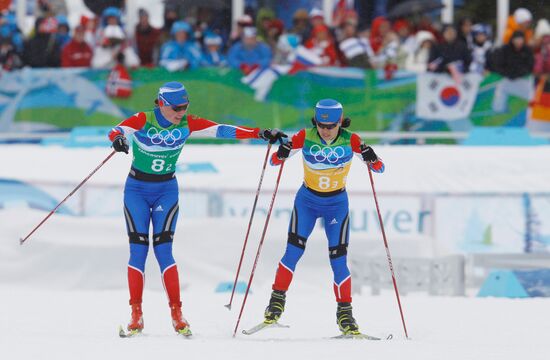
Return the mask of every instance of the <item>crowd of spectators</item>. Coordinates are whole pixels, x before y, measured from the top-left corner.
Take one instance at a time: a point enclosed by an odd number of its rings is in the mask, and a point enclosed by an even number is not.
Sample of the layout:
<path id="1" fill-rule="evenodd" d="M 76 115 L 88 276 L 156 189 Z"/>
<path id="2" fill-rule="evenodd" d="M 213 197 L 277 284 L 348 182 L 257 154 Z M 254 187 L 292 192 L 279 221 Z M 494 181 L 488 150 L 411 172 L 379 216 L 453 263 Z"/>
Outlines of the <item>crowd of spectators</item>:
<path id="1" fill-rule="evenodd" d="M 38 67 L 79 67 L 112 68 L 118 64 L 131 68 L 161 66 L 170 71 L 178 71 L 206 66 L 224 66 L 239 69 L 246 75 L 255 69 L 277 64 L 293 64 L 302 53 L 315 66 L 333 66 L 383 69 L 388 80 L 399 69 L 415 72 L 447 72 L 457 78 L 467 72 L 483 73 L 491 71 L 513 80 L 532 73 L 550 73 L 550 26 L 547 20 L 541 18 L 536 24 L 530 11 L 521 7 L 512 13 L 501 46 L 495 48 L 493 32 L 488 24 L 476 23 L 470 18 L 461 19 L 456 25 L 434 23 L 427 17 L 415 17 L 411 19 L 390 19 L 379 17 L 373 19 L 369 28 L 360 29 L 357 13 L 350 9 L 335 15 L 332 27 L 326 24 L 321 9 L 299 10 L 294 13 L 291 27 L 286 27 L 271 9 L 260 9 L 255 16 L 245 15 L 239 18 L 234 30 L 228 34 L 221 33 L 192 18 L 180 18 L 176 10 L 167 6 L 164 12 L 164 27 L 156 28 L 150 24 L 148 11 L 139 8 L 139 21 L 131 33 L 124 27 L 122 9 L 114 7 L 106 8 L 100 16 L 95 18 L 83 17 L 77 27 L 71 28 L 65 15 L 56 14 L 54 8 L 46 6 L 42 7 L 32 32 L 26 37 L 18 30 L 14 13 L 4 12 L 0 18 L 0 65 L 7 71 L 25 66 Z"/>

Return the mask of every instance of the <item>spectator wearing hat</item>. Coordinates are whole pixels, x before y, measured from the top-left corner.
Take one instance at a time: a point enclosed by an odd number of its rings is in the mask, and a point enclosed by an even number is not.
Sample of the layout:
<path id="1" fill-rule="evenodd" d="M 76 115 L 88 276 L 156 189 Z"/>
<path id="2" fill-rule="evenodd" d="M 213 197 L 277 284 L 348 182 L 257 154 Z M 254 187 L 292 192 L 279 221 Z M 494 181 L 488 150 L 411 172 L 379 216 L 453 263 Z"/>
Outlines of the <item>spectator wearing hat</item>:
<path id="1" fill-rule="evenodd" d="M 95 68 L 107 68 L 111 69 L 118 64 L 122 64 L 128 67 L 137 67 L 140 63 L 137 55 L 126 39 L 124 32 L 120 26 L 116 25 L 107 25 L 102 32 L 103 36 L 99 45 L 95 47 L 91 65 Z"/>
<path id="2" fill-rule="evenodd" d="M 546 19 L 540 19 L 537 23 L 534 34 L 534 45 L 535 53 L 538 54 L 546 45 L 548 37 L 550 37 L 550 22 Z"/>
<path id="3" fill-rule="evenodd" d="M 343 21 L 339 33 L 341 40 L 339 43 L 339 48 L 344 58 L 345 63 L 347 66 L 361 68 L 372 68 L 371 60 L 373 59 L 374 53 L 367 38 L 359 37 L 357 33 L 357 20 L 351 17 Z"/>
<path id="4" fill-rule="evenodd" d="M 319 56 L 321 60 L 321 66 L 338 66 L 339 62 L 338 55 L 334 39 L 331 34 L 329 28 L 325 25 L 320 24 L 314 27 L 311 32 L 311 37 L 303 44 L 306 48 L 311 50 Z"/>
<path id="5" fill-rule="evenodd" d="M 491 39 L 491 27 L 487 24 L 475 24 L 472 27 L 471 35 L 472 33 L 472 43 L 471 47 L 472 61 L 470 65 L 470 72 L 478 73 L 479 74 L 484 75 L 486 71 L 487 56 L 491 50 L 493 46 Z"/>
<path id="6" fill-rule="evenodd" d="M 311 26 L 309 20 L 309 15 L 306 9 L 297 9 L 293 16 L 292 22 L 293 26 L 289 32 L 295 34 L 299 36 L 302 42 L 303 42 L 310 37 L 311 30 Z"/>
<path id="7" fill-rule="evenodd" d="M 268 25 L 267 31 L 266 44 L 271 48 L 272 52 L 275 52 L 277 47 L 278 41 L 280 37 L 284 32 L 284 24 L 282 20 L 278 19 L 272 19 Z"/>
<path id="8" fill-rule="evenodd" d="M 265 68 L 270 65 L 272 58 L 272 53 L 270 48 L 263 42 L 258 40 L 256 29 L 251 27 L 244 28 L 241 42 L 235 44 L 229 49 L 228 56 L 228 62 L 230 67 L 241 70 L 246 75 L 248 74 L 257 68 Z"/>
<path id="9" fill-rule="evenodd" d="M 111 25 L 118 25 L 122 28 L 122 13 L 121 9 L 118 8 L 113 6 L 111 6 L 104 9 L 101 15 L 101 27 L 105 28 L 106 26 Z"/>
<path id="10" fill-rule="evenodd" d="M 200 49 L 191 36 L 192 34 L 192 28 L 186 21 L 176 21 L 172 26 L 171 34 L 173 39 L 164 44 L 161 48 L 159 64 L 169 71 L 178 71 L 186 69 L 193 69 L 199 67 L 201 63 L 202 53 Z"/>
<path id="11" fill-rule="evenodd" d="M 221 37 L 217 34 L 211 32 L 207 32 L 204 36 L 203 41 L 205 49 L 203 53 L 202 60 L 202 66 L 223 67 L 227 65 L 227 58 L 221 51 L 222 46 L 223 42 Z"/>
<path id="12" fill-rule="evenodd" d="M 525 40 L 528 45 L 532 45 L 533 36 L 533 32 L 531 28 L 532 22 L 533 17 L 531 12 L 527 9 L 523 8 L 519 8 L 514 11 L 513 15 L 509 16 L 507 24 L 503 37 L 503 43 L 507 45 L 515 31 L 519 31 L 523 33 Z"/>
<path id="13" fill-rule="evenodd" d="M 256 19 L 257 39 L 260 41 L 267 42 L 268 36 L 269 27 L 272 20 L 275 19 L 275 15 L 274 11 L 268 8 L 260 8 L 257 14 Z"/>
<path id="14" fill-rule="evenodd" d="M 495 112 L 505 112 L 507 109 L 507 102 L 509 95 L 517 96 L 525 99 L 530 100 L 533 93 L 532 79 L 531 74 L 533 70 L 534 60 L 533 52 L 526 42 L 525 35 L 523 32 L 518 30 L 513 33 L 508 44 L 502 46 L 491 53 L 490 58 L 490 70 L 501 75 L 503 78 L 497 85 L 493 100 L 492 107 Z"/>
<path id="15" fill-rule="evenodd" d="M 150 25 L 148 12 L 141 7 L 138 11 L 139 21 L 135 28 L 135 37 L 137 52 L 142 66 L 152 67 L 155 65 L 160 45 L 161 30 Z"/>
<path id="16" fill-rule="evenodd" d="M 318 25 L 326 25 L 323 12 L 320 8 L 313 7 L 309 13 L 309 20 L 311 28 L 313 28 Z M 334 25 L 337 26 L 337 24 Z"/>
<path id="17" fill-rule="evenodd" d="M 413 51 L 408 54 L 405 63 L 405 70 L 417 73 L 422 73 L 427 71 L 427 67 L 429 59 L 431 49 L 435 44 L 436 40 L 434 35 L 430 31 L 421 30 L 416 33 L 415 38 L 415 47 Z"/>
<path id="18" fill-rule="evenodd" d="M 24 64 L 33 67 L 60 67 L 61 46 L 56 35 L 57 29 L 57 20 L 51 16 L 46 18 L 38 18 L 35 23 L 35 35 L 28 39 L 24 45 L 23 60 Z"/>
<path id="19" fill-rule="evenodd" d="M 415 43 L 415 37 L 412 33 L 412 26 L 410 22 L 404 19 L 399 19 L 394 22 L 392 26 L 393 30 L 397 35 L 401 50 L 403 53 L 408 54 L 415 50 L 416 41 Z"/>
<path id="20" fill-rule="evenodd" d="M 58 15 L 57 14 L 56 19 L 58 23 L 57 32 L 57 37 L 62 49 L 71 39 L 70 32 L 70 26 L 67 17 L 63 15 Z"/>
<path id="21" fill-rule="evenodd" d="M 79 24 L 74 30 L 73 37 L 64 48 L 63 46 L 61 57 L 61 67 L 90 67 L 93 54 L 93 49 L 85 42 L 85 27 Z"/>
<path id="22" fill-rule="evenodd" d="M 389 21 L 385 17 L 379 16 L 374 19 L 371 26 L 370 43 L 373 50 L 377 55 L 384 44 L 386 35 L 391 31 L 391 25 Z"/>
<path id="23" fill-rule="evenodd" d="M 243 31 L 245 27 L 253 27 L 254 23 L 252 18 L 249 14 L 245 14 L 238 18 L 236 25 L 232 31 L 230 35 L 229 41 L 227 45 L 230 47 L 238 42 L 240 42 L 242 37 Z"/>

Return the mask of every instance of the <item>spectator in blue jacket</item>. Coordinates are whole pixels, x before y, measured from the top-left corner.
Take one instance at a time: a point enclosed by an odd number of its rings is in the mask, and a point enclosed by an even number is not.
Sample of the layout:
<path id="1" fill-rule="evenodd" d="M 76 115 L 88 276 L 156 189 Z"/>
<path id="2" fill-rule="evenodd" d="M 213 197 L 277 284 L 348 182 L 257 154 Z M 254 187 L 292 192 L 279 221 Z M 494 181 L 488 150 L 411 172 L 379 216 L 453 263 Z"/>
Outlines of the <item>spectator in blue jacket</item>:
<path id="1" fill-rule="evenodd" d="M 70 31 L 70 26 L 67 17 L 63 15 L 58 15 L 57 14 L 56 19 L 58 21 L 57 36 L 59 42 L 62 49 L 71 40 Z"/>
<path id="2" fill-rule="evenodd" d="M 229 65 L 233 68 L 242 70 L 245 76 L 257 68 L 264 68 L 270 65 L 272 57 L 271 49 L 263 42 L 257 40 L 256 35 L 256 29 L 252 27 L 246 27 L 243 31 L 242 41 L 233 45 L 229 50 L 228 57 Z"/>
<path id="3" fill-rule="evenodd" d="M 205 49 L 203 54 L 202 63 L 205 66 L 217 66 L 222 67 L 227 65 L 227 60 L 225 55 L 220 51 L 222 44 L 222 38 L 218 34 L 212 33 L 206 33 L 203 40 Z"/>
<path id="4" fill-rule="evenodd" d="M 23 48 L 24 40 L 23 36 L 21 32 L 17 26 L 16 17 L 13 12 L 7 12 L 0 15 L 0 38 L 5 38 L 10 40 L 14 47 L 16 52 L 19 54 L 23 54 Z"/>
<path id="5" fill-rule="evenodd" d="M 171 32 L 173 39 L 165 43 L 161 48 L 159 65 L 164 67 L 169 71 L 174 71 L 197 68 L 201 63 L 202 56 L 201 51 L 197 44 L 188 36 L 193 32 L 191 27 L 186 21 L 177 21 L 172 25 Z"/>

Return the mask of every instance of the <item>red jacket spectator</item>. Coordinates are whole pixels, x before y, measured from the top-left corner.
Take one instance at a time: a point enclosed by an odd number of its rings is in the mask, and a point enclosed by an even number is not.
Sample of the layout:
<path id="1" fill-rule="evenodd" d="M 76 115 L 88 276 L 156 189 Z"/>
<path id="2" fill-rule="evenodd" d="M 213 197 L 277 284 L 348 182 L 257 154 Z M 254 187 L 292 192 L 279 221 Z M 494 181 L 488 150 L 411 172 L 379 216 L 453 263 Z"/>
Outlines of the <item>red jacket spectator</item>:
<path id="1" fill-rule="evenodd" d="M 371 28 L 370 43 L 372 50 L 377 54 L 384 42 L 384 39 L 387 33 L 391 30 L 391 26 L 389 21 L 385 17 L 379 16 L 373 20 Z"/>
<path id="2" fill-rule="evenodd" d="M 334 40 L 331 35 L 329 29 L 326 25 L 317 25 L 312 29 L 311 36 L 305 43 L 304 45 L 306 48 L 314 50 L 322 59 L 322 66 L 338 66 L 338 55 Z"/>
<path id="3" fill-rule="evenodd" d="M 83 26 L 79 26 L 75 28 L 73 37 L 66 46 L 63 47 L 61 57 L 61 67 L 90 67 L 91 61 L 93 54 L 92 48 L 88 45 L 84 39 L 85 35 L 85 30 Z"/>
<path id="4" fill-rule="evenodd" d="M 139 9 L 139 22 L 136 26 L 135 33 L 136 44 L 138 55 L 143 66 L 154 66 L 160 42 L 161 30 L 151 26 L 149 22 L 149 16 L 146 10 L 142 9 Z"/>

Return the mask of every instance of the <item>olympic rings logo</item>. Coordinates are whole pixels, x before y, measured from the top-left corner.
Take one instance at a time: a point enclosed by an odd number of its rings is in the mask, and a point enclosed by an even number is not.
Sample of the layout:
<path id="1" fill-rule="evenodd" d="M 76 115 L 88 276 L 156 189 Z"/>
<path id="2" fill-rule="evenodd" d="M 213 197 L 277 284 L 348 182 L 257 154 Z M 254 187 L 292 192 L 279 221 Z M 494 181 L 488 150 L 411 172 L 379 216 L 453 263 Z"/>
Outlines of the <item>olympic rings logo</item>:
<path id="1" fill-rule="evenodd" d="M 316 144 L 311 146 L 309 150 L 311 155 L 313 156 L 316 161 L 321 162 L 327 161 L 331 164 L 335 163 L 345 155 L 345 151 L 342 146 L 338 146 L 333 148 L 331 147 L 326 147 L 320 148 L 322 147 Z"/>
<path id="2" fill-rule="evenodd" d="M 152 127 L 146 132 L 148 137 L 154 145 L 158 145 L 162 143 L 169 146 L 173 145 L 176 141 L 181 139 L 183 135 L 180 129 L 174 129 L 171 131 L 164 129 L 159 132 L 156 128 Z"/>

